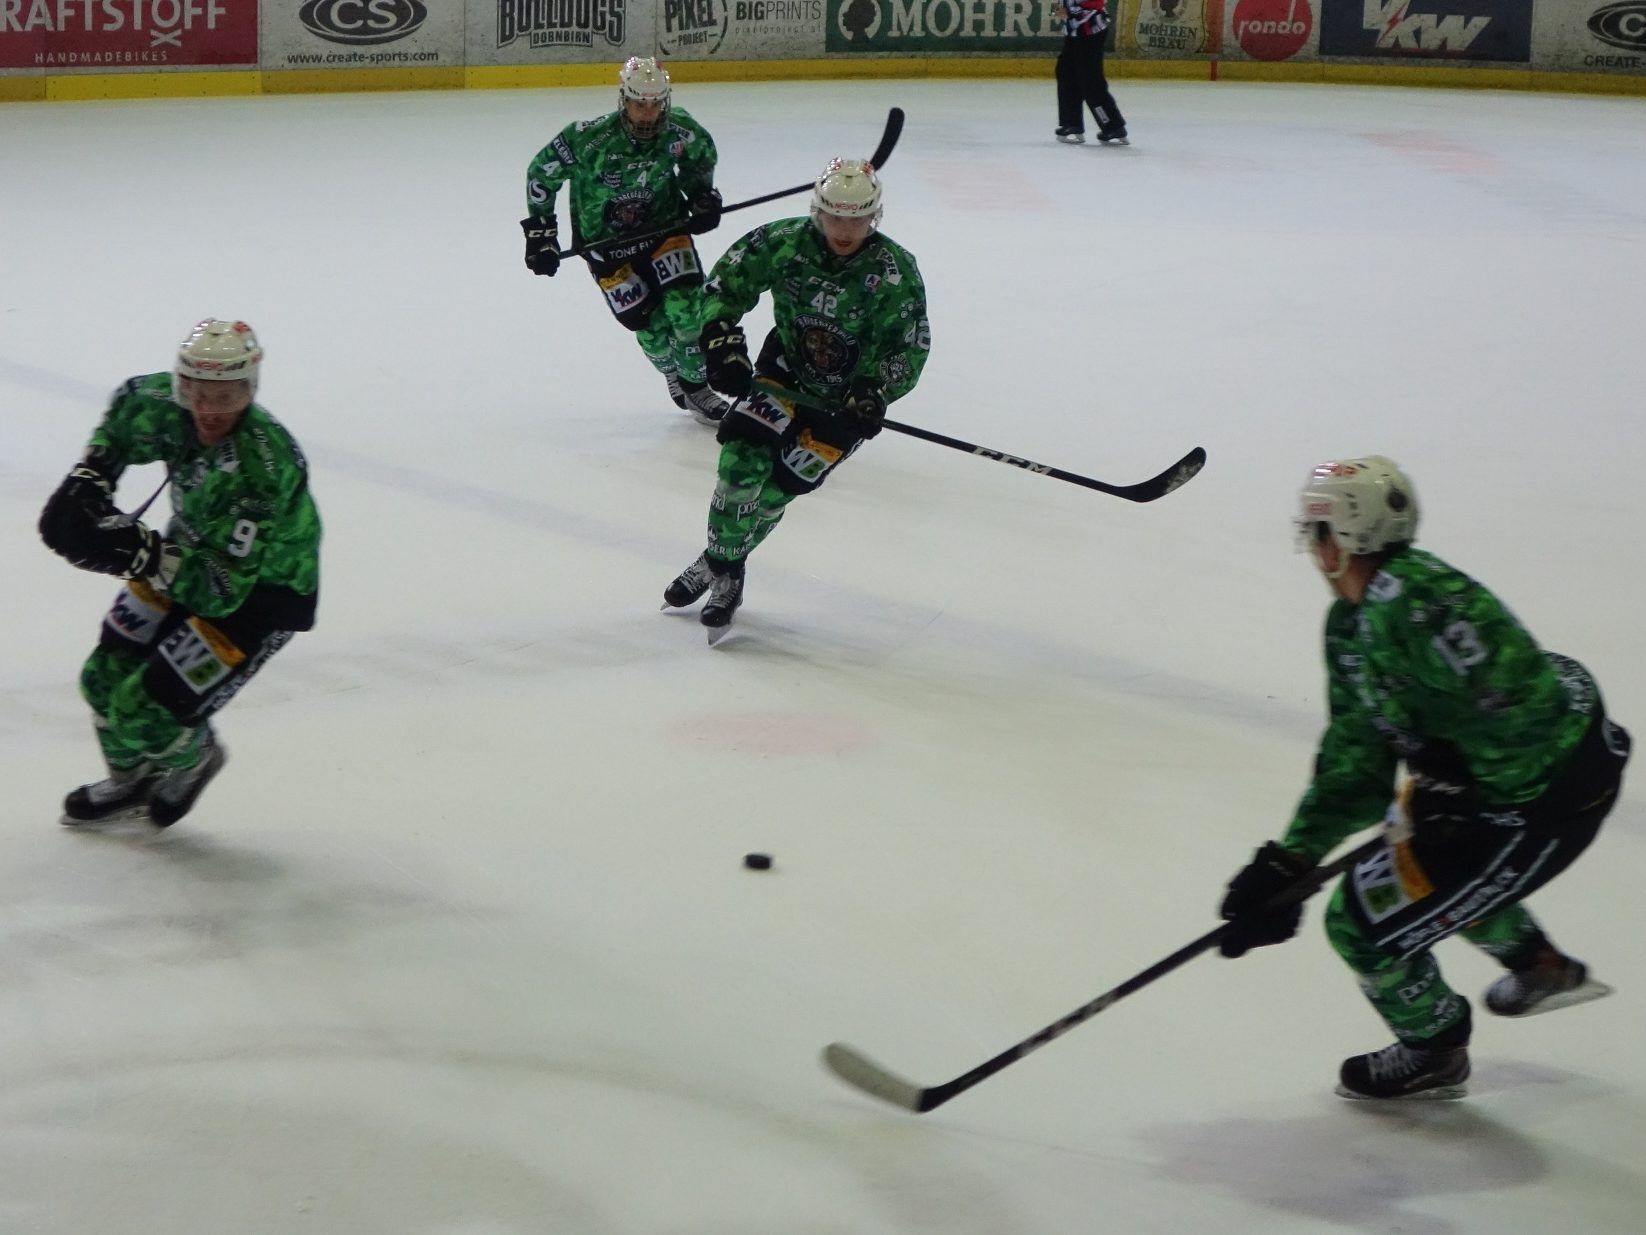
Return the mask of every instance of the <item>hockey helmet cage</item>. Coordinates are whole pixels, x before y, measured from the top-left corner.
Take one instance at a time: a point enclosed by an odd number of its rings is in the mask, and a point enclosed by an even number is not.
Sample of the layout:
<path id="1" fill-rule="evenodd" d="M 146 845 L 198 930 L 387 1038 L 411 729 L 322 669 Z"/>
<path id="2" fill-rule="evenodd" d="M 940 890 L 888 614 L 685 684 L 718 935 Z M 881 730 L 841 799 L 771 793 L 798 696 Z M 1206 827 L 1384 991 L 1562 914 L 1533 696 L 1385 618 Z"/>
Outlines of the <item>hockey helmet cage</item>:
<path id="1" fill-rule="evenodd" d="M 667 126 L 670 110 L 671 86 L 668 72 L 658 64 L 655 58 L 634 56 L 628 59 L 620 68 L 619 115 L 625 131 L 636 141 L 647 141 L 654 137 Z M 637 121 L 630 114 L 629 105 L 630 101 L 659 104 L 659 110 L 655 120 Z"/>

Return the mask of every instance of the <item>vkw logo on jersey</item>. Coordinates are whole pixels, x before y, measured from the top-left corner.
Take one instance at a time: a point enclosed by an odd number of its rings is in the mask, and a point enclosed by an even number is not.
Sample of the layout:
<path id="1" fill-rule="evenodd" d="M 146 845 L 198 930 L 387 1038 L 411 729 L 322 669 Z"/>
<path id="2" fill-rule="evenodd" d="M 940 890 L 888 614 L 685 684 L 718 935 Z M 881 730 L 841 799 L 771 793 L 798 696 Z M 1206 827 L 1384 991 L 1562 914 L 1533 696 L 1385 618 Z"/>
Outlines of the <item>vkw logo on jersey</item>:
<path id="1" fill-rule="evenodd" d="M 1600 7 L 1588 18 L 1587 27 L 1597 39 L 1612 46 L 1633 51 L 1646 51 L 1646 0 L 1623 0 Z"/>
<path id="2" fill-rule="evenodd" d="M 298 10 L 298 19 L 310 32 L 325 40 L 348 45 L 369 45 L 391 42 L 414 33 L 427 18 L 427 7 L 419 0 L 306 0 Z"/>
<path id="3" fill-rule="evenodd" d="M 597 33 L 609 45 L 621 45 L 625 34 L 625 0 L 498 0 L 497 48 L 502 49 L 524 38 L 532 49 L 567 46 L 592 47 Z"/>
<path id="4" fill-rule="evenodd" d="M 662 0 L 662 24 L 659 33 L 659 45 L 665 54 L 676 55 L 689 52 L 716 53 L 723 43 L 729 26 L 729 0 Z"/>

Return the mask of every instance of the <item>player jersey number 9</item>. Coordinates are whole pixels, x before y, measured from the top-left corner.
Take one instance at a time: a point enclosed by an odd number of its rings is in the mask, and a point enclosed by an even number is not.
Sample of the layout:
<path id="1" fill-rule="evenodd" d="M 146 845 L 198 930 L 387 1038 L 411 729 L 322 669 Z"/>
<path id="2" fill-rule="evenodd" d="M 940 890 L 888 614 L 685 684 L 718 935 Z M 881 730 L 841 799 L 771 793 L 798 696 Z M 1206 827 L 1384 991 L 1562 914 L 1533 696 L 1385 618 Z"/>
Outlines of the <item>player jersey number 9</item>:
<path id="1" fill-rule="evenodd" d="M 249 519 L 240 519 L 235 524 L 227 551 L 234 557 L 245 558 L 250 554 L 258 531 L 258 523 Z"/>

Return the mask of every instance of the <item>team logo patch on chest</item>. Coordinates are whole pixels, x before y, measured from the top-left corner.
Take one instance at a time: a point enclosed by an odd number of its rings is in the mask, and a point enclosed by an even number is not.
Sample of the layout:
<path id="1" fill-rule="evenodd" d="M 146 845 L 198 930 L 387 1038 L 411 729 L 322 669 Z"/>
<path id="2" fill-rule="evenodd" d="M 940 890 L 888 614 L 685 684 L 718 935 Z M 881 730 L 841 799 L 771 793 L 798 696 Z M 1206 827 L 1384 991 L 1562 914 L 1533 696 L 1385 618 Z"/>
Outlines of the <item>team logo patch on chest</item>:
<path id="1" fill-rule="evenodd" d="M 849 372 L 855 365 L 857 348 L 854 340 L 836 325 L 824 318 L 808 314 L 796 316 L 798 341 L 807 364 L 821 376 L 834 376 Z"/>
<path id="2" fill-rule="evenodd" d="M 642 227 L 649 212 L 653 197 L 650 189 L 638 188 L 616 195 L 605 204 L 603 215 L 606 225 L 619 235 L 636 231 Z"/>

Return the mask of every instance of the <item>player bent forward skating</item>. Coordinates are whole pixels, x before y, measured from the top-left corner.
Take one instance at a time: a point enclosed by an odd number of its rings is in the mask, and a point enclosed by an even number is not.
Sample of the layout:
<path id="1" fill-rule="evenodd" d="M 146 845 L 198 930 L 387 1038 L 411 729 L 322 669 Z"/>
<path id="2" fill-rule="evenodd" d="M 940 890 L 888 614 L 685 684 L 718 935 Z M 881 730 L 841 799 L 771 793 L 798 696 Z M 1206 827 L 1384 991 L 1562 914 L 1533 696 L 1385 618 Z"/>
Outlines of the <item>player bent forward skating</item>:
<path id="1" fill-rule="evenodd" d="M 127 580 L 103 623 L 98 647 L 85 662 L 80 680 L 109 772 L 108 778 L 76 789 L 64 801 L 64 824 L 89 825 L 139 817 L 165 827 L 186 815 L 227 760 L 210 721 L 293 635 L 315 625 L 321 528 L 302 452 L 286 429 L 254 400 L 263 351 L 246 323 L 209 319 L 198 324 L 179 348 L 173 371 L 132 378 L 119 388 L 79 463 L 47 502 L 38 527 L 46 544 L 75 566 Z M 125 467 L 154 462 L 166 464 L 175 512 L 163 535 L 116 510 L 113 494 Z"/>
<path id="2" fill-rule="evenodd" d="M 912 391 L 928 358 L 930 341 L 923 283 L 912 254 L 878 231 L 883 190 L 874 169 L 863 160 L 835 159 L 815 183 L 809 215 L 767 223 L 740 238 L 715 265 L 706 293 L 701 341 L 709 378 L 715 388 L 737 399 L 717 432 L 722 446 L 708 520 L 708 546 L 664 591 L 665 607 L 687 607 L 708 593 L 699 620 L 713 632 L 725 629 L 742 601 L 746 558 L 774 529 L 794 497 L 814 492 L 857 447 L 880 431 L 887 405 Z M 739 321 L 769 290 L 775 322 L 753 366 Z M 792 399 L 753 387 L 755 378 L 798 396 Z"/>
<path id="3" fill-rule="evenodd" d="M 1470 1073 L 1471 1005 L 1447 985 L 1431 952 L 1436 942 L 1457 933 L 1498 960 L 1508 972 L 1485 992 L 1487 1010 L 1522 1017 L 1606 994 L 1582 963 L 1555 947 L 1522 901 L 1583 853 L 1616 801 L 1632 740 L 1606 713 L 1595 681 L 1580 663 L 1540 647 L 1490 590 L 1434 555 L 1413 547 L 1420 513 L 1413 485 L 1389 459 L 1372 457 L 1322 464 L 1301 491 L 1298 534 L 1336 596 L 1324 626 L 1330 712 L 1310 783 L 1282 840 L 1265 844 L 1230 884 L 1221 913 L 1230 923 L 1220 948 L 1227 957 L 1292 937 L 1302 909 L 1263 907 L 1342 840 L 1388 813 L 1383 848 L 1351 869 L 1336 889 L 1325 912 L 1327 936 L 1397 1040 L 1390 1046 L 1343 1062 L 1338 1092 L 1352 1098 L 1459 1097 Z M 1389 808 L 1399 763 L 1410 776 L 1399 803 Z"/>

